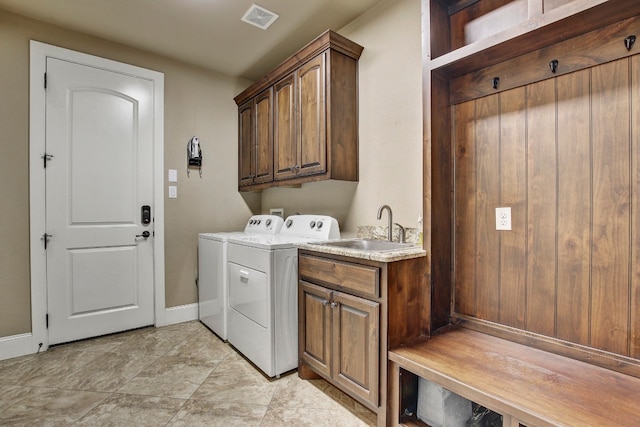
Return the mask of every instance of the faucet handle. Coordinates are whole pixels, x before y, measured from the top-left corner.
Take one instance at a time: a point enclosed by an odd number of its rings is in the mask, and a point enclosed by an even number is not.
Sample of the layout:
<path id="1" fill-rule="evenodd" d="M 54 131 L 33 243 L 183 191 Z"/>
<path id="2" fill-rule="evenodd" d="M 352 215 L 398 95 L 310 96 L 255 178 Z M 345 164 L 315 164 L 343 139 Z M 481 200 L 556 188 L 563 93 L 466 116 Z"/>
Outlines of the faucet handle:
<path id="1" fill-rule="evenodd" d="M 398 223 L 394 223 L 394 225 L 398 226 L 400 232 L 399 239 L 399 243 L 404 243 L 405 241 L 405 228 L 401 225 Z"/>

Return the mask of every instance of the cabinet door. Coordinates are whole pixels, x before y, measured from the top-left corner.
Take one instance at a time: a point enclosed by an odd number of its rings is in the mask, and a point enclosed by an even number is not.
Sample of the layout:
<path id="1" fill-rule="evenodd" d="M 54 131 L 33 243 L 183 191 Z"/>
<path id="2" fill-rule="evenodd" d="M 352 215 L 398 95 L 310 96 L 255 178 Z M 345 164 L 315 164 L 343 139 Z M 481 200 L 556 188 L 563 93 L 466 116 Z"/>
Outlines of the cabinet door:
<path id="1" fill-rule="evenodd" d="M 379 402 L 379 332 L 379 303 L 339 292 L 334 292 L 333 299 L 333 336 L 332 377 L 343 389 L 361 397 L 376 406 Z"/>
<path id="2" fill-rule="evenodd" d="M 275 147 L 274 166 L 274 176 L 275 180 L 287 179 L 296 175 L 298 162 L 298 140 L 296 136 L 296 116 L 295 111 L 296 105 L 295 98 L 295 72 L 280 81 L 274 86 L 274 143 Z"/>
<path id="3" fill-rule="evenodd" d="M 302 360 L 318 373 L 329 377 L 331 373 L 331 312 L 330 303 L 332 292 L 325 288 L 301 281 L 299 285 L 299 353 Z"/>
<path id="4" fill-rule="evenodd" d="M 327 169 L 326 163 L 327 155 L 326 130 L 326 53 L 323 53 L 301 66 L 297 72 L 298 110 L 299 142 L 299 164 L 298 176 L 314 174 L 325 173 Z"/>
<path id="5" fill-rule="evenodd" d="M 240 187 L 252 184 L 255 174 L 255 152 L 253 116 L 253 100 L 250 100 L 240 106 L 238 110 L 239 130 L 239 149 L 238 158 L 239 162 L 238 173 L 238 182 Z"/>
<path id="6" fill-rule="evenodd" d="M 255 143 L 256 147 L 255 154 L 255 174 L 254 183 L 261 183 L 273 181 L 273 143 L 272 120 L 272 90 L 270 88 L 256 96 L 254 103 L 255 117 Z"/>

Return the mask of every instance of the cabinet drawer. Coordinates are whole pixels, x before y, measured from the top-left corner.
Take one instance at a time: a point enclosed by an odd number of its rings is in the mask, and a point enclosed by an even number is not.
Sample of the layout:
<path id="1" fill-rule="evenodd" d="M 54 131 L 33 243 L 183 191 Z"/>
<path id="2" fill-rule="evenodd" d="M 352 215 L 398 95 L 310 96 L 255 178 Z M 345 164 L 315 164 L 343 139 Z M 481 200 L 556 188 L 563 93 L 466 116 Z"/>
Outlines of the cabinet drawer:
<path id="1" fill-rule="evenodd" d="M 334 260 L 304 255 L 299 256 L 299 271 L 300 277 L 312 282 L 318 282 L 335 285 L 341 289 L 350 290 L 375 297 L 379 297 L 379 268 L 369 266 L 347 263 Z"/>

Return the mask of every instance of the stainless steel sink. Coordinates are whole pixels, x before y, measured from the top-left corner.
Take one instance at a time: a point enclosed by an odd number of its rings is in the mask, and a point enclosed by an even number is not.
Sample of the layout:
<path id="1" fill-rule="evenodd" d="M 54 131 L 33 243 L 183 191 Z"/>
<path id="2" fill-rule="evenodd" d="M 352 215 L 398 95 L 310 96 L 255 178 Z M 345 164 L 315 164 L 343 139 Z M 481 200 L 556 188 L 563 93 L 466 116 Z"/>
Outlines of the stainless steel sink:
<path id="1" fill-rule="evenodd" d="M 414 245 L 410 243 L 399 243 L 380 240 L 358 239 L 344 239 L 346 240 L 341 240 L 322 242 L 313 242 L 312 244 L 316 245 L 349 249 L 380 252 L 385 251 L 392 251 L 414 247 Z"/>

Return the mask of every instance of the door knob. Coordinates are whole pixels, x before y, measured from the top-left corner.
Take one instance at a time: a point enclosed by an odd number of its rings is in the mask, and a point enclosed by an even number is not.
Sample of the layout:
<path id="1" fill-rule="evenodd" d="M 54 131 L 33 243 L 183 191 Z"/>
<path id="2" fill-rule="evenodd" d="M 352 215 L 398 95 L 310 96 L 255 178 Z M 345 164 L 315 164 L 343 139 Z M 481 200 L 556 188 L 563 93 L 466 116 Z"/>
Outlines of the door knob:
<path id="1" fill-rule="evenodd" d="M 148 239 L 146 238 L 150 237 L 150 233 L 149 231 L 145 231 L 141 234 L 136 235 L 136 239 L 138 237 L 143 237 L 144 239 Z"/>

